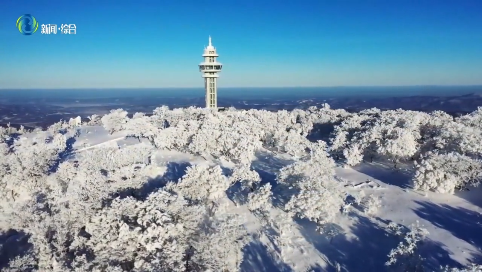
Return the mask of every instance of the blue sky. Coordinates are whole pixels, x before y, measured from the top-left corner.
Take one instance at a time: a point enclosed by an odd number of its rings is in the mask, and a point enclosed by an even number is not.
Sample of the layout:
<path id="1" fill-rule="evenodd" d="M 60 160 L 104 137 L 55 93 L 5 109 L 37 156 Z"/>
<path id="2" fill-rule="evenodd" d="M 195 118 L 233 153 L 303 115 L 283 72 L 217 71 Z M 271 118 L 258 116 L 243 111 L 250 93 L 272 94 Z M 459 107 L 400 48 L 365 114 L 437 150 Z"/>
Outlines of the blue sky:
<path id="1" fill-rule="evenodd" d="M 356 86 L 390 85 L 482 85 L 482 0 L 334 0 L 330 1 L 316 0 L 173 0 L 169 1 L 155 0 L 79 0 L 75 1 L 41 0 L 2 0 L 0 11 L 0 88 L 74 88 L 203 87 L 203 81 L 197 67 L 202 60 L 201 55 L 210 35 L 224 65 L 219 82 L 219 87 Z M 21 35 L 15 27 L 16 18 L 29 12 L 42 24 L 77 24 L 77 35 L 43 35 L 38 32 L 30 36 Z"/>

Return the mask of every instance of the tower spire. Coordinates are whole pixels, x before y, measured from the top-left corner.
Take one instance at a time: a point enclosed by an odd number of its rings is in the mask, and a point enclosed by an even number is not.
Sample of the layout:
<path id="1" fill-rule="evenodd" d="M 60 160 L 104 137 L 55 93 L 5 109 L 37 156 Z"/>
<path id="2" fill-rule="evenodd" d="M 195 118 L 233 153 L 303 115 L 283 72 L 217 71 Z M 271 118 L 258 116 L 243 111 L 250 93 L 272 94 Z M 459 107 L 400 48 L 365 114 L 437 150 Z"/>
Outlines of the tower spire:
<path id="1" fill-rule="evenodd" d="M 209 46 L 212 46 L 211 37 L 209 34 Z"/>

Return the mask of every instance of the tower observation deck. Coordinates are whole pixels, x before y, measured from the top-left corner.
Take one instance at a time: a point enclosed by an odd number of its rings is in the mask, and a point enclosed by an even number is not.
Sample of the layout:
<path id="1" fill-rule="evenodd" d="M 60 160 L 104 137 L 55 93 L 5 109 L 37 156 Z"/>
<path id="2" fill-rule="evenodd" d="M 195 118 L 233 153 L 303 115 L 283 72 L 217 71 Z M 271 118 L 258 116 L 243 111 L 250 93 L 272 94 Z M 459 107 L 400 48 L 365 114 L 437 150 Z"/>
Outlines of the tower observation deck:
<path id="1" fill-rule="evenodd" d="M 205 87 L 205 94 L 206 108 L 217 108 L 217 78 L 219 77 L 218 73 L 222 70 L 222 64 L 216 61 L 218 55 L 216 52 L 216 48 L 212 44 L 211 38 L 209 35 L 209 45 L 204 49 L 204 53 L 202 56 L 205 61 L 199 64 L 199 69 L 204 79 Z"/>

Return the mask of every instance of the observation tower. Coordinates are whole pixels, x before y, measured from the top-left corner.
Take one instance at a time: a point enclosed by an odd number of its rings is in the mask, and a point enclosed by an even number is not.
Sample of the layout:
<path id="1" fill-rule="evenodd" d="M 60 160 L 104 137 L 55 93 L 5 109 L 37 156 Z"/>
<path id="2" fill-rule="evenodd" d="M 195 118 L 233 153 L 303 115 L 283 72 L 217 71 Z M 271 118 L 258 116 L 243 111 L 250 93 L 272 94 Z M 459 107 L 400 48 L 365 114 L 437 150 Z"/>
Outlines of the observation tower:
<path id="1" fill-rule="evenodd" d="M 212 44 L 211 38 L 209 35 L 209 45 L 204 48 L 204 52 L 202 56 L 205 61 L 199 64 L 199 69 L 204 79 L 205 85 L 205 94 L 206 108 L 213 108 L 217 109 L 217 78 L 219 77 L 218 73 L 222 70 L 222 64 L 216 61 L 217 56 L 216 49 Z"/>

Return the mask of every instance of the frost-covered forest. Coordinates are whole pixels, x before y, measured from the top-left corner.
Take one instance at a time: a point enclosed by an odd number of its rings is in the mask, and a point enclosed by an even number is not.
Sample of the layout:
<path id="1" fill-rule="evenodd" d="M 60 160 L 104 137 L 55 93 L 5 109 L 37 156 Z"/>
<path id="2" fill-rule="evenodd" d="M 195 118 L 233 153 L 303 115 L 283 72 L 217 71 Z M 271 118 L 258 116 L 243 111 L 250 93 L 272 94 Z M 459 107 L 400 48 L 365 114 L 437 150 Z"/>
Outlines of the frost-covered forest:
<path id="1" fill-rule="evenodd" d="M 112 110 L 110 114 L 56 123 L 44 131 L 7 128 L 0 128 L 0 271 L 381 271 L 482 271 L 482 216 L 476 200 L 482 198 L 477 187 L 482 178 L 482 107 L 470 114 L 456 118 L 439 111 L 429 113 L 400 110 L 381 111 L 376 108 L 353 113 L 325 105 L 320 108 L 276 112 L 228 109 L 223 112 L 197 108 L 171 109 L 164 106 L 155 109 L 151 116 L 136 112 L 131 119 L 123 109 Z M 460 227 L 456 231 L 441 223 L 442 216 L 453 218 Z M 472 191 L 472 210 L 457 207 L 470 204 L 458 194 Z M 377 171 L 390 174 L 389 179 L 378 178 Z M 470 214 L 467 225 L 459 223 Z M 404 183 L 394 177 L 405 177 Z M 450 209 L 458 211 L 445 216 Z"/>

